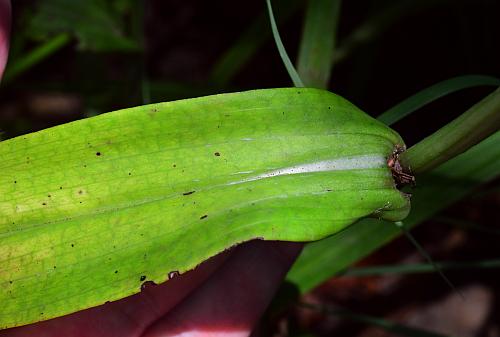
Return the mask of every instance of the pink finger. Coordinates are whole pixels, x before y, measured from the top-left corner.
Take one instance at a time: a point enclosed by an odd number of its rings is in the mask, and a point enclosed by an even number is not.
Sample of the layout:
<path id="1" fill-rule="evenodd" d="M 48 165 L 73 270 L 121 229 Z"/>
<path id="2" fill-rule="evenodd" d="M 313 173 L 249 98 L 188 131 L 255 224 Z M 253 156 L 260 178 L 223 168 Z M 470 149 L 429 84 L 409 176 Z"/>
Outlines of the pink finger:
<path id="1" fill-rule="evenodd" d="M 3 74 L 8 57 L 9 45 L 10 32 L 11 20 L 11 4 L 10 0 L 0 0 L 0 80 Z"/>
<path id="2" fill-rule="evenodd" d="M 303 244 L 298 243 L 253 241 L 236 248 L 232 256 L 198 289 L 170 313 L 147 330 L 142 337 L 201 336 L 209 336 L 242 337 L 248 336 L 267 307 L 289 268 L 300 251 Z"/>

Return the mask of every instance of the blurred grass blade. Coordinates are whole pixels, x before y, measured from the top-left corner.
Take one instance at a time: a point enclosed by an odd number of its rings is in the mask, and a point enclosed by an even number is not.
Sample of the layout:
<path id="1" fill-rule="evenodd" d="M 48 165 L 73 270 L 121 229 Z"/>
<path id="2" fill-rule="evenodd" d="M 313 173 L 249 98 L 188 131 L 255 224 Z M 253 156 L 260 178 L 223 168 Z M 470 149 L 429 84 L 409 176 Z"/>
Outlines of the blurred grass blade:
<path id="1" fill-rule="evenodd" d="M 357 322 L 366 324 L 378 327 L 386 331 L 398 335 L 396 336 L 419 337 L 447 337 L 445 335 L 429 331 L 400 324 L 376 317 L 357 313 L 344 309 L 332 309 L 314 304 L 306 303 L 300 303 L 300 307 L 306 308 L 319 311 L 323 313 L 337 316 Z"/>
<path id="2" fill-rule="evenodd" d="M 430 172 L 420 175 L 418 181 L 418 185 L 412 193 L 412 210 L 409 216 L 405 221 L 406 225 L 411 226 L 418 224 L 428 219 L 441 210 L 462 198 L 482 184 L 496 178 L 500 170 L 500 146 L 500 131 L 472 148 Z M 321 241 L 308 244 L 286 278 L 297 285 L 301 292 L 305 292 L 313 288 L 372 252 L 400 234 L 400 230 L 391 223 L 372 219 L 364 219 L 331 237 Z"/>
<path id="3" fill-rule="evenodd" d="M 480 86 L 500 86 L 500 79 L 491 76 L 475 75 L 465 75 L 448 79 L 433 85 L 421 91 L 397 104 L 397 105 L 378 116 L 377 119 L 382 122 L 388 125 L 392 125 L 422 107 L 442 97 L 464 89 Z"/>
<path id="4" fill-rule="evenodd" d="M 434 7 L 452 2 L 452 0 L 399 0 L 397 1 L 392 1 L 390 5 L 379 10 L 372 15 L 345 38 L 339 42 L 339 46 L 333 56 L 333 63 L 334 65 L 344 60 L 348 59 L 351 54 L 362 45 L 370 43 L 375 43 L 376 39 L 399 21 L 403 20 L 411 15 L 415 15 L 420 12 L 427 10 Z"/>
<path id="5" fill-rule="evenodd" d="M 50 38 L 39 46 L 15 59 L 10 59 L 3 77 L 2 83 L 5 84 L 11 81 L 20 75 L 56 52 L 65 46 L 70 42 L 70 36 L 66 33 L 62 33 Z"/>
<path id="6" fill-rule="evenodd" d="M 333 56 L 336 38 L 336 34 L 338 23 L 341 4 L 341 0 L 309 0 L 305 17 L 302 38 L 300 44 L 298 60 L 298 72 L 307 87 L 327 88 L 330 78 L 333 61 Z"/>
<path id="7" fill-rule="evenodd" d="M 279 33 L 274 16 L 270 0 L 266 0 L 267 5 L 268 9 L 270 22 L 275 43 L 277 47 L 281 58 L 289 75 L 293 82 L 295 87 L 305 87 L 301 79 L 289 58 L 285 48 L 280 37 Z"/>
<path id="8" fill-rule="evenodd" d="M 246 64 L 251 60 L 254 55 L 272 35 L 268 27 L 269 19 L 267 10 L 260 15 L 255 20 L 243 33 L 230 48 L 223 53 L 218 59 L 211 72 L 209 82 L 220 88 L 226 88 L 227 85 L 241 69 Z M 301 6 L 303 2 L 300 0 L 276 0 L 272 3 L 275 9 L 280 15 L 277 19 L 278 25 L 287 21 Z"/>
<path id="9" fill-rule="evenodd" d="M 368 276 L 374 276 L 390 274 L 400 275 L 411 274 L 426 273 L 435 272 L 435 269 L 433 265 L 425 263 L 419 263 L 417 264 L 409 264 L 387 265 L 360 267 L 352 267 L 338 274 L 342 276 L 353 276 L 357 277 Z M 488 269 L 495 269 L 500 268 L 500 259 L 491 259 L 487 260 L 458 262 L 436 262 L 436 265 L 443 270 L 465 270 Z"/>
<path id="10" fill-rule="evenodd" d="M 29 33 L 35 38 L 46 38 L 50 36 L 64 32 L 76 37 L 79 43 L 78 47 L 83 50 L 104 51 L 138 51 L 139 46 L 131 37 L 127 36 L 127 31 L 125 23 L 123 20 L 127 6 L 123 6 L 122 10 L 118 10 L 119 6 L 115 7 L 111 5 L 109 1 L 103 0 L 46 0 L 36 2 L 37 8 L 35 14 L 29 23 Z"/>

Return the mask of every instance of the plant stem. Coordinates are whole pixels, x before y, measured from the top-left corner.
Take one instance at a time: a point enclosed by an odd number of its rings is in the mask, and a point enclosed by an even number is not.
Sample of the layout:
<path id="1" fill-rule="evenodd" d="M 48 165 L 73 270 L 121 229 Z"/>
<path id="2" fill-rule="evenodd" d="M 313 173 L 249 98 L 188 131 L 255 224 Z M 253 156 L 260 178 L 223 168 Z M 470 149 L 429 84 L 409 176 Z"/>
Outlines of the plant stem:
<path id="1" fill-rule="evenodd" d="M 401 155 L 401 163 L 407 172 L 418 173 L 429 170 L 440 165 L 450 159 L 465 151 L 490 135 L 498 131 L 500 126 L 500 87 L 498 89 L 473 106 L 460 116 L 439 130 L 410 148 L 410 149 Z"/>

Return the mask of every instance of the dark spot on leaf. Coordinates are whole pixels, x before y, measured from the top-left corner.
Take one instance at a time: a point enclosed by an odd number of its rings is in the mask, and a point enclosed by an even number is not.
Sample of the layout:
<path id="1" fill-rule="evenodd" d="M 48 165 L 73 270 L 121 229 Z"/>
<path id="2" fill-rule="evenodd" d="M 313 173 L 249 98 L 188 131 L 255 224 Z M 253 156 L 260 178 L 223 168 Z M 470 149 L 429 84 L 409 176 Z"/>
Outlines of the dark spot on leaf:
<path id="1" fill-rule="evenodd" d="M 96 156 L 101 156 L 101 153 L 100 152 L 96 152 Z"/>
<path id="2" fill-rule="evenodd" d="M 84 202 L 81 201 L 78 203 L 82 204 Z"/>
<path id="3" fill-rule="evenodd" d="M 82 194 L 83 192 L 84 191 L 80 190 L 79 189 L 78 194 Z"/>
<path id="4" fill-rule="evenodd" d="M 116 271 L 113 273 L 117 274 L 118 272 L 118 270 L 114 270 Z"/>
<path id="5" fill-rule="evenodd" d="M 74 244 L 72 242 L 71 247 L 74 247 Z"/>
<path id="6" fill-rule="evenodd" d="M 56 269 L 56 266 L 53 266 L 54 269 Z"/>
<path id="7" fill-rule="evenodd" d="M 145 274 L 144 276 L 143 274 L 140 278 L 140 281 L 144 281 L 146 278 Z"/>
<path id="8" fill-rule="evenodd" d="M 12 284 L 14 282 L 11 280 L 9 280 L 9 283 Z"/>
<path id="9" fill-rule="evenodd" d="M 330 111 L 331 107 L 331 106 L 329 106 L 328 108 Z"/>
<path id="10" fill-rule="evenodd" d="M 41 204 L 45 206 L 47 204 L 44 202 Z"/>
<path id="11" fill-rule="evenodd" d="M 86 168 L 88 166 L 84 164 L 83 167 Z"/>
<path id="12" fill-rule="evenodd" d="M 50 194 L 47 195 L 50 199 L 51 195 Z"/>
<path id="13" fill-rule="evenodd" d="M 190 195 L 196 192 L 194 191 L 190 191 L 188 192 L 184 192 L 183 195 L 188 196 L 186 195 Z"/>
<path id="14" fill-rule="evenodd" d="M 220 153 L 219 152 L 215 152 L 214 155 L 216 156 L 220 156 Z"/>
<path id="15" fill-rule="evenodd" d="M 332 192 L 332 189 L 326 189 L 327 192 Z"/>
<path id="16" fill-rule="evenodd" d="M 62 188 L 64 187 L 60 186 L 60 190 L 64 189 Z"/>
<path id="17" fill-rule="evenodd" d="M 155 284 L 153 281 L 147 281 L 141 284 L 141 291 L 142 291 L 148 288 L 156 286 L 156 282 Z"/>
<path id="18" fill-rule="evenodd" d="M 131 172 L 129 172 L 128 175 L 131 176 Z"/>
<path id="19" fill-rule="evenodd" d="M 204 219 L 207 218 L 208 215 L 204 215 L 200 217 L 200 219 Z"/>
<path id="20" fill-rule="evenodd" d="M 170 280 L 177 276 L 178 276 L 181 274 L 177 271 L 172 271 L 168 273 L 168 279 Z"/>
<path id="21" fill-rule="evenodd" d="M 176 164 L 173 164 L 174 169 L 176 166 Z"/>
<path id="22" fill-rule="evenodd" d="M 14 184 L 17 184 L 17 181 L 14 181 Z"/>

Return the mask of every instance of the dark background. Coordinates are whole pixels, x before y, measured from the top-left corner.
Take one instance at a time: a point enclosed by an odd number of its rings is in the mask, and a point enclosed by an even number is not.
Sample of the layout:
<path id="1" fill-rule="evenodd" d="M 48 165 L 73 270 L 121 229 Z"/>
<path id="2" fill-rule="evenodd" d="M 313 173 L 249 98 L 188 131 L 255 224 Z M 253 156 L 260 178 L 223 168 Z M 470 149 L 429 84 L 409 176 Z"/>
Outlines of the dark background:
<path id="1" fill-rule="evenodd" d="M 270 37 L 226 84 L 212 76 L 213 67 L 265 9 L 265 1 L 208 1 L 170 0 L 130 1 L 120 0 L 105 2 L 94 0 L 89 2 L 103 5 L 116 24 L 111 26 L 136 44 L 136 48 L 116 48 L 113 41 L 97 47 L 91 42 L 102 37 L 101 28 L 77 9 L 84 1 L 76 1 L 74 10 L 66 3 L 66 12 L 40 14 L 48 2 L 60 7 L 62 0 L 42 1 L 15 0 L 13 5 L 12 48 L 8 67 L 55 35 L 68 30 L 71 37 L 69 42 L 32 65 L 26 71 L 3 82 L 0 91 L 0 128 L 6 138 L 104 112 L 143 104 L 217 93 L 261 88 L 284 87 L 292 85 Z M 369 21 L 368 37 L 350 49 L 344 58 L 334 64 L 329 90 L 344 96 L 372 116 L 376 116 L 405 98 L 435 83 L 458 75 L 479 74 L 500 77 L 500 0 L 352 0 L 342 2 L 337 47 L 345 51 L 354 31 Z M 467 305 L 454 299 L 455 294 L 434 274 L 402 276 L 352 278 L 342 277 L 329 281 L 307 297 L 311 299 L 331 304 L 340 304 L 353 310 L 444 331 L 448 325 L 479 315 L 470 331 L 457 331 L 460 336 L 500 336 L 499 272 L 494 270 L 449 272 L 449 277 L 467 296 Z M 483 259 L 498 257 L 498 234 L 471 231 L 434 219 L 414 230 L 416 237 L 437 260 Z M 479 87 L 455 93 L 430 104 L 394 126 L 410 146 L 445 124 L 492 91 L 492 87 Z M 283 334 L 283 320 L 291 335 L 306 330 L 322 336 L 387 336 L 376 329 L 303 310 L 291 310 L 279 316 L 270 315 L 261 328 L 263 334 Z M 485 225 L 499 224 L 498 207 L 500 203 L 498 180 L 441 214 Z M 364 265 L 418 261 L 418 253 L 405 239 L 399 239 L 360 263 Z M 281 36 L 291 58 L 295 59 L 301 35 L 304 6 L 300 6 L 280 27 Z M 85 29 L 96 28 L 84 44 L 79 33 L 71 24 L 80 20 Z M 268 21 L 262 21 L 257 36 L 270 35 Z M 59 23 L 63 14 L 68 16 L 69 27 Z M 279 20 L 281 12 L 275 7 L 275 14 Z"/>

